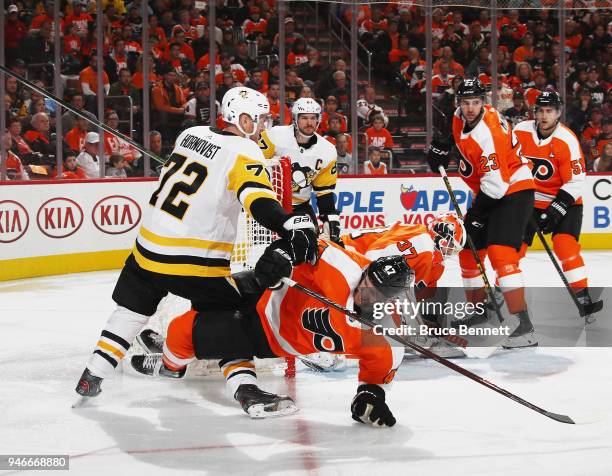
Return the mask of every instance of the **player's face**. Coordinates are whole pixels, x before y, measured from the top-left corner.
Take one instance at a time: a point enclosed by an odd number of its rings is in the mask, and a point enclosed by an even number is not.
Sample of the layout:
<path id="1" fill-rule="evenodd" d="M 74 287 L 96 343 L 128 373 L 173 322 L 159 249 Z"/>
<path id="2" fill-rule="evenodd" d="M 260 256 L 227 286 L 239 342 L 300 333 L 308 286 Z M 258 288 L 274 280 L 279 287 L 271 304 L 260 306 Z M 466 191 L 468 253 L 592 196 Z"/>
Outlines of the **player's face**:
<path id="1" fill-rule="evenodd" d="M 315 131 L 317 127 L 318 123 L 318 114 L 299 114 L 297 122 L 298 130 L 303 134 L 308 136 L 312 135 Z"/>
<path id="2" fill-rule="evenodd" d="M 552 107 L 538 107 L 535 113 L 536 120 L 539 128 L 543 130 L 547 130 L 555 127 L 557 122 L 559 118 L 559 112 L 556 108 Z"/>
<path id="3" fill-rule="evenodd" d="M 474 122 L 482 112 L 483 104 L 483 100 L 480 98 L 465 98 L 460 100 L 459 104 L 462 114 L 468 123 Z"/>

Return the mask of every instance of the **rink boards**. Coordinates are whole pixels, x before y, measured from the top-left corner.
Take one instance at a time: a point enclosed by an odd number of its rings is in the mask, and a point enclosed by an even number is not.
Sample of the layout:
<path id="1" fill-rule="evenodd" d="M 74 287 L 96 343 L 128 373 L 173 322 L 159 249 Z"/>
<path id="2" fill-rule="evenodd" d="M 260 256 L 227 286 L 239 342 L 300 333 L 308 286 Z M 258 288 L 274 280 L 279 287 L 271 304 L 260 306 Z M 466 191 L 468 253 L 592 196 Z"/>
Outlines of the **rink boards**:
<path id="1" fill-rule="evenodd" d="M 132 247 L 143 215 L 149 206 L 148 201 L 158 179 L 108 179 L 81 181 L 38 181 L 4 184 L 0 189 L 0 280 L 108 269 L 120 267 Z M 407 223 L 427 223 L 435 214 L 454 210 L 449 195 L 441 178 L 427 175 L 396 175 L 392 176 L 361 177 L 353 176 L 339 178 L 335 195 L 343 229 L 347 232 L 382 226 L 398 220 Z M 581 242 L 584 249 L 610 249 L 612 245 L 611 207 L 612 203 L 612 174 L 593 174 L 588 176 L 584 191 L 584 213 Z M 460 208 L 465 211 L 472 198 L 467 187 L 459 177 L 450 177 Z"/>

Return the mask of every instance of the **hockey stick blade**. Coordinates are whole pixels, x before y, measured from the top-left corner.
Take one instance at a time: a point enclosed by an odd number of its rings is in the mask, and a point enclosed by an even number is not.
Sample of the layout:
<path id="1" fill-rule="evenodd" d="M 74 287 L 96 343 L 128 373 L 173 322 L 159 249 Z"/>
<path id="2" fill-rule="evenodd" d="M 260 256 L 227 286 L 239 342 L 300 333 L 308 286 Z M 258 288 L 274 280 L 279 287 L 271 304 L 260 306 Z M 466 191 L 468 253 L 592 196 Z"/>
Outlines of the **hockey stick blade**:
<path id="1" fill-rule="evenodd" d="M 388 335 L 389 338 L 408 347 L 422 355 L 427 357 L 464 376 L 532 410 L 559 422 L 569 424 L 588 423 L 589 419 L 573 419 L 566 415 L 557 414 L 546 410 L 501 387 L 500 387 L 478 375 L 440 356 L 429 350 L 396 335 Z M 372 322 L 357 312 L 349 309 L 301 285 L 292 279 L 286 277 L 281 279 L 285 284 L 298 290 L 306 294 L 368 327 L 373 328 Z"/>
<path id="2" fill-rule="evenodd" d="M 581 317 L 585 317 L 587 315 L 593 314 L 598 312 L 602 310 L 603 306 L 603 302 L 604 301 L 600 300 L 586 305 L 582 305 L 579 309 L 579 314 L 580 312 Z"/>
<path id="3" fill-rule="evenodd" d="M 605 419 L 605 414 L 595 412 L 588 414 L 583 415 L 578 417 L 572 418 L 566 415 L 557 414 L 552 412 L 546 412 L 545 415 L 552 419 L 563 423 L 579 425 L 591 424 L 599 422 Z"/>

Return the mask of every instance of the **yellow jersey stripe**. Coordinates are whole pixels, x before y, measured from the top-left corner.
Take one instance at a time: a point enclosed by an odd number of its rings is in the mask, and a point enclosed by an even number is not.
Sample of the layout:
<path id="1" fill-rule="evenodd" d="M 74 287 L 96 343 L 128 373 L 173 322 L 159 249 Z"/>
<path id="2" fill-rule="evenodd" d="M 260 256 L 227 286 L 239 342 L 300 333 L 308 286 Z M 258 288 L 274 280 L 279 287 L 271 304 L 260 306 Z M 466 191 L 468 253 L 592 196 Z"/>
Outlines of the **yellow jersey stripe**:
<path id="1" fill-rule="evenodd" d="M 223 251 L 231 253 L 233 249 L 233 243 L 222 242 L 218 242 L 193 238 L 184 238 L 164 237 L 154 233 L 142 226 L 140 230 L 140 235 L 145 239 L 159 246 L 178 247 L 187 247 Z"/>
<path id="2" fill-rule="evenodd" d="M 99 347 L 113 354 L 120 359 L 122 360 L 125 355 L 123 352 L 117 349 L 106 342 L 105 341 L 99 340 L 97 344 L 97 347 Z"/>
<path id="3" fill-rule="evenodd" d="M 255 191 L 247 195 L 244 200 L 244 208 L 247 213 L 252 216 L 251 213 L 250 208 L 253 201 L 259 198 L 268 198 L 277 201 L 276 193 L 270 190 L 261 190 L 259 191 Z"/>
<path id="4" fill-rule="evenodd" d="M 253 362 L 249 361 L 244 361 L 246 362 L 242 362 L 235 364 L 229 366 L 223 370 L 224 377 L 227 378 L 229 374 L 235 371 L 235 370 L 246 369 L 255 369 Z"/>
<path id="5" fill-rule="evenodd" d="M 132 252 L 135 259 L 139 266 L 146 270 L 160 274 L 181 276 L 204 277 L 224 277 L 229 276 L 231 271 L 229 266 L 225 267 L 223 266 L 219 267 L 187 264 L 160 263 L 144 257 L 135 246 Z"/>

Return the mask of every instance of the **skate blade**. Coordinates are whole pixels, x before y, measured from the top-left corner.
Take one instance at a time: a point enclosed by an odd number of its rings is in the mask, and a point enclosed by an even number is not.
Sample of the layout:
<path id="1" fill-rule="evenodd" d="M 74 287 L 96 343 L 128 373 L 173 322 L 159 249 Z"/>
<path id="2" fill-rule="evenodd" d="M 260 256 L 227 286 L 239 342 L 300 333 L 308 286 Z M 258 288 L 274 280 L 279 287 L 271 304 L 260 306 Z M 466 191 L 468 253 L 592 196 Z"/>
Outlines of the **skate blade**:
<path id="1" fill-rule="evenodd" d="M 502 345 L 502 348 L 506 350 L 520 349 L 523 348 L 537 347 L 538 346 L 538 342 L 537 341 L 532 343 L 519 344 L 510 346 L 506 345 Z"/>
<path id="2" fill-rule="evenodd" d="M 257 404 L 250 406 L 247 412 L 252 419 L 260 419 L 281 417 L 293 414 L 299 411 L 299 409 L 292 400 L 283 400 L 273 404 L 264 405 L 266 404 Z"/>
<path id="3" fill-rule="evenodd" d="M 92 401 L 95 397 L 91 397 L 79 395 L 72 404 L 71 407 L 73 409 L 90 407 L 94 405 Z"/>

